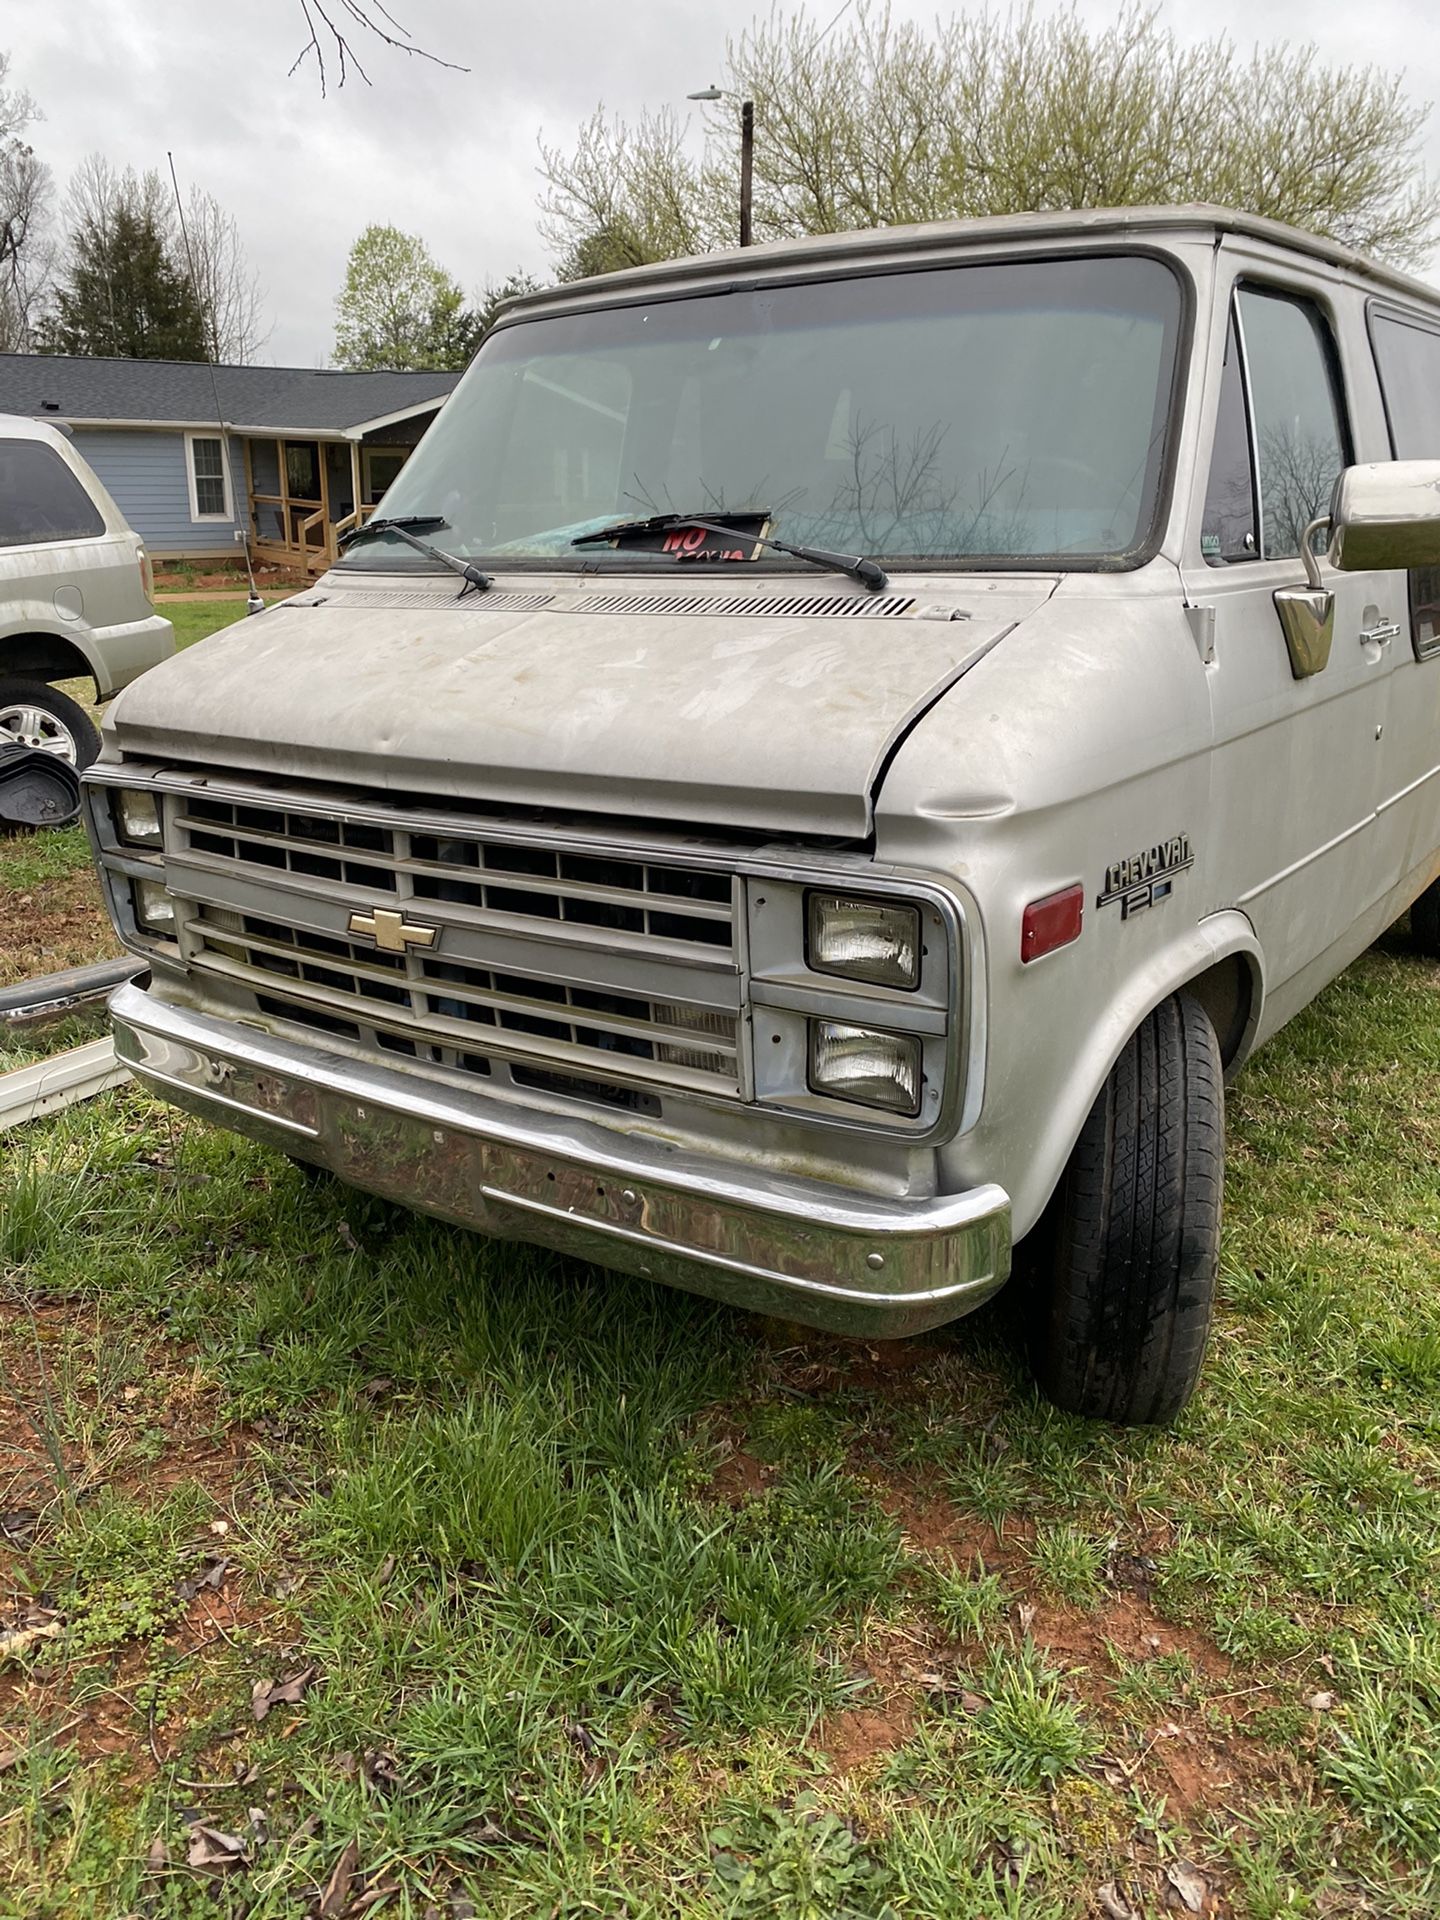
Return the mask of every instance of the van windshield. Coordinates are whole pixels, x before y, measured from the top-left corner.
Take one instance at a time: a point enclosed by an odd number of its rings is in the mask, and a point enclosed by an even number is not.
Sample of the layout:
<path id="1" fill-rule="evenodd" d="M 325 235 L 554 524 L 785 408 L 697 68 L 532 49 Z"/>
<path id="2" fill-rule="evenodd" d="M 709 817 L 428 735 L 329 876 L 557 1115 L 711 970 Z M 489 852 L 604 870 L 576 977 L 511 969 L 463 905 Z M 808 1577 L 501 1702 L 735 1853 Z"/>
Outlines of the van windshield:
<path id="1" fill-rule="evenodd" d="M 1157 518 L 1182 308 L 1177 276 L 1153 256 L 1119 254 L 899 271 L 770 287 L 744 287 L 530 319 L 496 330 L 384 499 L 382 516 L 443 515 L 449 552 L 478 559 L 634 569 L 635 552 L 573 541 L 612 522 L 662 513 L 768 512 L 768 528 L 788 541 L 869 555 L 891 566 L 977 562 L 1116 564 L 1147 546 Z M 393 536 L 376 536 L 344 563 L 357 568 L 424 566 Z M 757 564 L 794 568 L 795 561 L 766 555 Z"/>

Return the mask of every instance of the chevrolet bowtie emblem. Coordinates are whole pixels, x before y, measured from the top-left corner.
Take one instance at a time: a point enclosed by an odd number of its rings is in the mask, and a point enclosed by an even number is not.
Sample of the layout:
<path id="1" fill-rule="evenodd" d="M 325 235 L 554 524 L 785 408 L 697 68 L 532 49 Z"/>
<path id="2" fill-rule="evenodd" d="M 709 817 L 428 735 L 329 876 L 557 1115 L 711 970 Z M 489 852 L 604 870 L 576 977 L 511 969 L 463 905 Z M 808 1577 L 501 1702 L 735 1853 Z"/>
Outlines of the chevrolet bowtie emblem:
<path id="1" fill-rule="evenodd" d="M 346 926 L 350 934 L 372 940 L 378 949 L 392 953 L 404 953 L 409 946 L 427 948 L 433 947 L 439 934 L 436 927 L 422 923 L 406 921 L 401 913 L 387 909 L 376 909 L 373 913 L 351 912 Z"/>

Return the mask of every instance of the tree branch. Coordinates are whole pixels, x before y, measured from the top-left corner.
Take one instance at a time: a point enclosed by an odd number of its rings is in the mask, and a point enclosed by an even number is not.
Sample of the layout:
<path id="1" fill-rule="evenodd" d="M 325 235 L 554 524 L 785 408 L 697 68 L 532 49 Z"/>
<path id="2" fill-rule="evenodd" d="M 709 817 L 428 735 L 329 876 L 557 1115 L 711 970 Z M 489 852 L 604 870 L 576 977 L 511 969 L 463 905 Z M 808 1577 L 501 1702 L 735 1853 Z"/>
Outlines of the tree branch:
<path id="1" fill-rule="evenodd" d="M 308 36 L 288 71 L 292 76 L 313 56 L 318 74 L 322 99 L 328 95 L 327 47 L 338 69 L 337 91 L 343 87 L 352 70 L 367 86 L 373 84 L 349 37 L 357 31 L 370 35 L 386 48 L 418 58 L 453 71 L 466 72 L 470 69 L 416 44 L 410 33 L 379 0 L 297 0 Z"/>

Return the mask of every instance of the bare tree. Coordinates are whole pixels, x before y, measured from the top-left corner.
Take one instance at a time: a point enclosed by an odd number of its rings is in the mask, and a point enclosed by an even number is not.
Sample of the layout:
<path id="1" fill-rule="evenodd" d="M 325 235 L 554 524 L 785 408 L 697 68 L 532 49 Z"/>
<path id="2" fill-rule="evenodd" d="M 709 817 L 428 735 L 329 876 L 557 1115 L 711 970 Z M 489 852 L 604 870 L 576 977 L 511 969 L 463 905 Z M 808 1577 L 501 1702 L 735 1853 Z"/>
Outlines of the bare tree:
<path id="1" fill-rule="evenodd" d="M 368 36 L 379 45 L 456 71 L 469 70 L 418 45 L 407 30 L 379 0 L 298 0 L 308 37 L 288 70 L 293 74 L 313 59 L 319 78 L 322 97 L 326 95 L 332 71 L 339 89 L 352 72 L 369 86 L 370 78 L 354 49 L 351 35 Z"/>
<path id="2" fill-rule="evenodd" d="M 548 185 L 542 201 L 542 231 L 555 249 L 561 279 L 700 252 L 720 244 L 721 223 L 713 204 L 720 196 L 706 169 L 692 160 L 684 149 L 685 126 L 669 108 L 643 115 L 635 127 L 607 117 L 602 105 L 581 128 L 575 149 L 570 155 L 541 141 L 541 172 Z"/>
<path id="3" fill-rule="evenodd" d="M 54 249 L 47 227 L 51 193 L 51 173 L 24 136 L 41 115 L 27 91 L 8 84 L 11 57 L 0 51 L 0 351 L 24 350 L 30 345 L 33 326 L 53 273 Z"/>
<path id="4" fill-rule="evenodd" d="M 222 208 L 211 193 L 192 185 L 186 204 L 183 239 L 186 249 L 186 264 L 193 272 L 195 290 L 205 313 L 214 358 L 229 364 L 248 364 L 268 339 L 272 328 L 265 322 L 265 295 L 249 263 L 234 217 Z"/>
<path id="5" fill-rule="evenodd" d="M 152 168 L 138 175 L 133 167 L 119 172 L 102 154 L 92 152 L 77 165 L 67 185 L 62 214 L 67 234 L 88 226 L 103 231 L 109 228 L 121 206 L 129 208 L 139 218 L 168 233 L 174 221 L 173 193 L 158 171 Z"/>
<path id="6" fill-rule="evenodd" d="M 694 160 L 672 115 L 645 116 L 633 129 L 598 112 L 581 126 L 571 150 L 541 143 L 542 220 L 562 271 L 624 264 L 730 243 L 738 194 L 735 100 L 755 102 L 754 233 L 761 238 L 1021 211 L 1207 200 L 1287 221 L 1404 265 L 1424 259 L 1440 230 L 1440 206 L 1419 161 L 1429 107 L 1406 99 L 1399 76 L 1376 67 L 1326 68 L 1311 47 L 1258 48 L 1247 56 L 1221 37 L 1184 46 L 1143 0 L 1130 0 L 1110 26 L 1090 27 L 1075 11 L 947 14 L 930 27 L 893 21 L 886 5 L 864 0 L 841 23 L 775 11 L 728 43 L 727 100 L 709 110 L 704 159 Z"/>

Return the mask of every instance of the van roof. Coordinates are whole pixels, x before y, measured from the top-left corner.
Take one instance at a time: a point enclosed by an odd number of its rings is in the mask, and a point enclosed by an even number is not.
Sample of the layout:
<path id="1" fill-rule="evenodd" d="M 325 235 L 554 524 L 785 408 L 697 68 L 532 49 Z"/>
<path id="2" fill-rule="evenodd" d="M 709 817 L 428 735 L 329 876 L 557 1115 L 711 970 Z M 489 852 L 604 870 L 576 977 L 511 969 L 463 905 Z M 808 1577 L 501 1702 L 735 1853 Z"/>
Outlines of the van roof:
<path id="1" fill-rule="evenodd" d="M 646 286 L 755 273 L 770 268 L 927 254 L 945 256 L 967 247 L 1019 239 L 1186 234 L 1242 234 L 1349 270 L 1377 284 L 1433 305 L 1440 302 L 1440 290 L 1339 243 L 1267 218 L 1203 203 L 1179 205 L 1053 211 L 947 221 L 799 237 L 640 266 L 557 285 L 518 299 L 504 309 L 507 318 L 548 306 Z"/>

